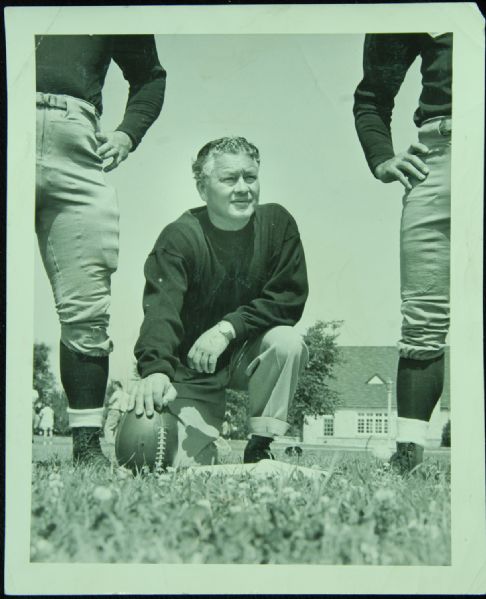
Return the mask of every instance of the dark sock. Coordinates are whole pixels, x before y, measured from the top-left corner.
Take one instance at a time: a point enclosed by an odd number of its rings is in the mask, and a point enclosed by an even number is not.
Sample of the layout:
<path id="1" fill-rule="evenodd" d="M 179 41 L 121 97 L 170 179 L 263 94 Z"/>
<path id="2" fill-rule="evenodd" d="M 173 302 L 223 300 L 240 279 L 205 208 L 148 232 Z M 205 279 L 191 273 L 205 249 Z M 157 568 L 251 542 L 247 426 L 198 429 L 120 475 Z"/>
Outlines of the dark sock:
<path id="1" fill-rule="evenodd" d="M 442 393 L 444 378 L 444 355 L 427 360 L 418 360 L 406 358 L 400 358 L 398 365 L 397 382 L 397 408 L 399 417 L 429 421 L 432 413 Z"/>
<path id="2" fill-rule="evenodd" d="M 60 345 L 60 364 L 61 380 L 68 399 L 69 408 L 74 409 L 92 409 L 101 408 L 104 403 L 108 374 L 108 367 L 109 363 L 108 356 L 97 357 L 89 356 L 74 351 L 68 348 L 61 342 Z"/>
<path id="3" fill-rule="evenodd" d="M 258 435 L 253 434 L 249 441 L 249 444 L 253 447 L 257 448 L 266 449 L 270 446 L 270 444 L 273 440 L 273 438 L 266 437 Z"/>

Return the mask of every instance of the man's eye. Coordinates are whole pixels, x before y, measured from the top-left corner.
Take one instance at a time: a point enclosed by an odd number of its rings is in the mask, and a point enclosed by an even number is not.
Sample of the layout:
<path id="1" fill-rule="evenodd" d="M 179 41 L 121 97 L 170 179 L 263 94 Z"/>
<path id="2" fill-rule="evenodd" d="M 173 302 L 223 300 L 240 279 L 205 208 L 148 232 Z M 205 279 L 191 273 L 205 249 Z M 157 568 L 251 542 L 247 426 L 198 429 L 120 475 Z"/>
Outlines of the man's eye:
<path id="1" fill-rule="evenodd" d="M 236 179 L 234 178 L 227 178 L 223 179 L 223 182 L 227 184 L 232 185 L 236 183 Z"/>
<path id="2" fill-rule="evenodd" d="M 256 181 L 256 177 L 254 176 L 246 176 L 244 180 L 245 180 L 246 183 L 252 183 Z"/>

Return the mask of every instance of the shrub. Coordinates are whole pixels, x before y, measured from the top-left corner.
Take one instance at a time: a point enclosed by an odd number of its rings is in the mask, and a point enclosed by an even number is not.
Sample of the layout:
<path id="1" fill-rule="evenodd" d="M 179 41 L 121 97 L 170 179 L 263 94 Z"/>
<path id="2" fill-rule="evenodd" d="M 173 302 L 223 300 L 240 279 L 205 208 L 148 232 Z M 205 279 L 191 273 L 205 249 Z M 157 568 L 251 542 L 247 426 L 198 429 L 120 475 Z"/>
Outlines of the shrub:
<path id="1" fill-rule="evenodd" d="M 449 419 L 446 424 L 444 426 L 442 432 L 441 446 L 446 447 L 450 447 L 451 445 L 451 423 Z"/>

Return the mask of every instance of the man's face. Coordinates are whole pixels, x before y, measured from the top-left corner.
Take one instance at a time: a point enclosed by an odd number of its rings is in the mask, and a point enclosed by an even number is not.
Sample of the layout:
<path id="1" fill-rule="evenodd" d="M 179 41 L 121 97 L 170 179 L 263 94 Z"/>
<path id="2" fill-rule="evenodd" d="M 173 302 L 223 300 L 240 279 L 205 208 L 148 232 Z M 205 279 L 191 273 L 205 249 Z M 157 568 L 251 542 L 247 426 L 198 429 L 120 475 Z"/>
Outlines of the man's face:
<path id="1" fill-rule="evenodd" d="M 258 177 L 259 166 L 251 157 L 244 153 L 228 154 L 217 155 L 214 159 L 213 167 L 210 174 L 206 176 L 198 187 L 202 199 L 207 203 L 208 213 L 211 221 L 216 227 L 226 230 L 238 230 L 245 226 L 254 212 L 259 199 L 260 187 Z"/>

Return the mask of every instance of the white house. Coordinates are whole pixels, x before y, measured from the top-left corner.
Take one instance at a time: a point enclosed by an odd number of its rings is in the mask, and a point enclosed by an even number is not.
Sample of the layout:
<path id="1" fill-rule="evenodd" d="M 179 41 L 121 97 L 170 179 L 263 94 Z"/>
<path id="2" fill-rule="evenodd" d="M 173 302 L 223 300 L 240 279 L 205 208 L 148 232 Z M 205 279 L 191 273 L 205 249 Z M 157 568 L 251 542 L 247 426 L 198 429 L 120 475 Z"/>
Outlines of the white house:
<path id="1" fill-rule="evenodd" d="M 335 367 L 335 377 L 329 386 L 338 392 L 342 399 L 342 404 L 333 416 L 323 416 L 315 418 L 307 418 L 303 428 L 303 443 L 324 444 L 331 446 L 366 447 L 392 446 L 396 431 L 396 419 L 397 415 L 395 382 L 398 359 L 397 348 L 392 346 L 348 346 L 340 348 L 342 362 Z M 450 418 L 449 349 L 447 347 L 445 368 L 446 374 L 444 388 L 440 401 L 433 413 L 430 424 L 427 447 L 431 448 L 440 446 L 443 427 Z"/>

